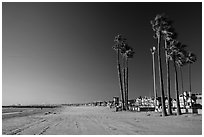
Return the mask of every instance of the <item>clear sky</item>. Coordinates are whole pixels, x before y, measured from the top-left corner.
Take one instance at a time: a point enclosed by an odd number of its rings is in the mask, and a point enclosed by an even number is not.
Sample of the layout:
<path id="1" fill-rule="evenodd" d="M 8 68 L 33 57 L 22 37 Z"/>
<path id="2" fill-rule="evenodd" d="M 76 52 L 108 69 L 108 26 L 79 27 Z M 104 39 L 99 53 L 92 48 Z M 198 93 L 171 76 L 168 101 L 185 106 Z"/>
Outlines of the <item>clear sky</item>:
<path id="1" fill-rule="evenodd" d="M 99 3 L 3 3 L 2 6 L 2 94 L 2 101 L 3 105 L 18 104 L 65 103 L 87 102 L 101 100 L 112 100 L 112 96 L 120 96 L 117 71 L 116 62 L 116 54 L 112 47 L 114 44 L 114 38 L 118 33 L 122 34 L 127 38 L 129 45 L 133 47 L 135 51 L 135 57 L 129 61 L 129 98 L 132 99 L 141 96 L 153 96 L 152 67 L 152 57 L 149 49 L 154 45 L 156 46 L 156 41 L 153 37 L 153 33 L 150 22 L 158 13 L 166 13 L 170 19 L 174 21 L 174 27 L 178 35 L 178 40 L 184 44 L 188 45 L 188 49 L 196 54 L 198 59 L 192 66 L 192 88 L 193 92 L 202 92 L 202 3 L 125 3 Z M 188 66 L 183 67 L 184 81 L 184 89 L 188 91 Z M 172 95 L 175 96 L 173 87 L 174 83 L 172 83 Z M 171 65 L 171 74 L 173 74 L 173 70 Z"/>

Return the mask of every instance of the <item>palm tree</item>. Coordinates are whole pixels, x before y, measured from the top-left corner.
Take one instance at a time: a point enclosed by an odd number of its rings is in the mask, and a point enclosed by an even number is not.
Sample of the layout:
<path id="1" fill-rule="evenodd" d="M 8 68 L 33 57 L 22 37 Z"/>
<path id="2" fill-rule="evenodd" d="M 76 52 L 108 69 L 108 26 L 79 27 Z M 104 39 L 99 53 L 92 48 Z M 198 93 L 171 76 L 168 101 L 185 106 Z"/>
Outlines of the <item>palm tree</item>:
<path id="1" fill-rule="evenodd" d="M 169 45 L 172 40 L 176 38 L 177 34 L 175 33 L 173 28 L 171 27 L 168 29 L 170 30 L 164 30 L 162 31 L 165 44 L 165 48 L 164 46 L 165 50 L 166 64 L 166 73 L 167 71 L 166 75 L 167 74 L 166 78 L 167 80 L 167 85 L 166 83 L 167 87 L 167 91 L 168 105 L 168 114 L 171 115 L 172 115 L 171 104 L 170 84 L 170 78 L 169 63 L 169 59 L 168 55 L 167 50 L 168 49 L 170 45 Z M 168 24 L 170 25 L 170 23 Z"/>
<path id="2" fill-rule="evenodd" d="M 190 94 L 192 92 L 191 89 L 191 64 L 195 62 L 196 62 L 197 59 L 195 54 L 191 52 L 189 52 L 186 57 L 186 63 L 188 63 L 189 73 L 189 88 Z M 192 101 L 191 99 L 191 103 L 192 105 Z"/>
<path id="3" fill-rule="evenodd" d="M 151 49 L 150 50 L 152 54 L 152 60 L 153 64 L 152 62 L 153 67 L 152 65 L 153 72 L 152 70 L 153 74 L 153 83 L 154 97 L 154 101 L 155 109 L 156 111 L 156 103 L 157 99 L 156 101 L 157 97 L 156 86 L 156 74 L 155 61 L 154 57 L 155 58 L 156 47 L 154 47 Z"/>
<path id="4" fill-rule="evenodd" d="M 166 64 L 166 80 L 167 84 L 166 82 L 167 87 L 167 91 L 168 105 L 168 114 L 171 115 L 172 115 L 171 104 L 171 97 L 170 82 L 170 76 L 169 65 L 169 61 L 168 54 L 166 49 L 170 48 L 169 47 L 169 44 L 172 39 L 175 35 L 175 33 L 164 31 L 163 34 L 164 36 L 165 48 Z"/>
<path id="5" fill-rule="evenodd" d="M 178 78 L 176 65 L 175 56 L 173 58 L 173 62 L 175 74 L 175 86 L 176 96 L 177 110 L 177 115 L 181 115 L 180 104 L 179 96 L 178 85 Z"/>
<path id="6" fill-rule="evenodd" d="M 183 60 L 184 55 L 182 51 L 183 51 L 185 47 L 179 42 L 175 40 L 173 40 L 172 42 L 171 40 L 171 45 L 168 50 L 168 55 L 171 61 L 173 61 L 174 68 L 175 80 L 175 89 L 176 97 L 177 111 L 177 115 L 181 115 L 180 104 L 179 96 L 178 85 L 178 79 L 177 64 L 179 67 L 179 63 L 180 65 L 182 58 Z"/>
<path id="7" fill-rule="evenodd" d="M 184 93 L 183 80 L 183 75 L 182 68 L 184 64 L 180 64 L 182 65 L 179 65 L 180 74 L 181 78 L 181 92 L 183 95 L 183 105 L 185 109 L 186 107 L 185 106 Z"/>
<path id="8" fill-rule="evenodd" d="M 123 74 L 124 82 L 123 80 L 124 84 L 123 83 L 124 87 L 124 94 L 125 98 L 124 96 L 126 110 L 128 110 L 128 83 L 129 85 L 128 80 L 128 62 L 129 58 L 133 58 L 134 53 L 133 48 L 132 48 L 126 43 L 125 42 L 121 48 L 121 54 L 122 54 L 124 59 Z"/>
<path id="9" fill-rule="evenodd" d="M 184 90 L 183 77 L 183 73 L 182 69 L 184 65 L 186 65 L 187 62 L 186 61 L 187 51 L 183 49 L 182 51 L 181 51 L 183 55 L 178 62 L 179 70 L 180 70 L 181 82 L 181 91 L 183 95 L 183 103 L 185 109 L 186 107 L 184 96 Z M 183 47 L 188 47 L 184 45 Z"/>
<path id="10" fill-rule="evenodd" d="M 177 34 L 175 32 L 173 27 L 172 26 L 172 21 L 168 20 L 167 19 L 165 16 L 166 25 L 165 25 L 166 27 L 162 30 L 162 34 L 164 41 L 165 56 L 166 68 L 166 80 L 167 84 L 165 85 L 167 85 L 166 89 L 167 87 L 167 91 L 168 107 L 168 114 L 171 115 L 172 115 L 171 104 L 170 83 L 170 78 L 169 63 L 169 59 L 167 51 L 168 47 L 169 49 L 170 43 L 171 41 L 177 37 Z"/>
<path id="11" fill-rule="evenodd" d="M 124 101 L 124 110 L 127 110 L 126 93 L 127 95 L 126 90 L 126 56 L 125 55 L 128 45 L 126 41 L 126 38 L 125 40 L 121 45 L 120 54 L 122 55 L 122 59 L 123 65 L 122 64 L 123 68 L 122 66 L 123 76 L 123 87 Z"/>
<path id="12" fill-rule="evenodd" d="M 166 77 L 167 79 L 167 91 L 168 105 L 168 114 L 171 115 L 172 115 L 171 105 L 171 101 L 170 88 L 170 78 L 169 63 L 169 59 L 167 54 L 168 54 L 166 50 L 165 50 L 166 58 L 166 69 L 167 73 L 166 71 L 167 75 Z M 165 49 L 167 48 L 167 40 L 165 40 Z"/>
<path id="13" fill-rule="evenodd" d="M 162 35 L 162 31 L 164 30 L 168 30 L 170 26 L 168 26 L 168 24 L 167 19 L 163 16 L 165 15 L 157 15 L 154 20 L 151 21 L 153 31 L 155 32 L 155 36 L 153 37 L 157 38 L 157 47 L 158 55 L 157 53 L 158 61 L 159 74 L 160 88 L 161 95 L 162 111 L 162 116 L 166 116 L 168 114 L 166 113 L 165 98 L 164 92 L 163 77 L 162 70 L 161 57 L 160 44 Z"/>
<path id="14" fill-rule="evenodd" d="M 130 58 L 133 58 L 134 53 L 135 53 L 131 47 L 130 47 L 126 49 L 129 49 L 127 50 L 126 51 L 126 55 L 125 53 L 126 57 L 126 81 L 125 79 L 126 83 L 126 108 L 128 111 L 128 87 L 129 83 L 128 78 L 128 62 Z"/>
<path id="15" fill-rule="evenodd" d="M 125 41 L 124 37 L 123 39 L 121 35 L 117 35 L 114 40 L 115 44 L 113 47 L 114 50 L 116 50 L 117 56 L 117 66 L 118 74 L 119 84 L 121 97 L 122 103 L 122 107 L 123 111 L 125 107 L 124 104 L 124 96 L 123 92 L 122 79 L 121 69 L 120 62 L 120 58 L 119 54 L 120 55 L 119 53 L 121 49 L 121 45 L 122 46 L 124 41 Z"/>
<path id="16" fill-rule="evenodd" d="M 123 84 L 124 98 L 124 108 L 125 106 L 124 110 L 127 110 L 127 103 L 126 98 L 127 94 L 126 83 L 127 85 L 126 80 L 126 71 L 125 62 L 126 60 L 124 56 L 123 57 Z"/>

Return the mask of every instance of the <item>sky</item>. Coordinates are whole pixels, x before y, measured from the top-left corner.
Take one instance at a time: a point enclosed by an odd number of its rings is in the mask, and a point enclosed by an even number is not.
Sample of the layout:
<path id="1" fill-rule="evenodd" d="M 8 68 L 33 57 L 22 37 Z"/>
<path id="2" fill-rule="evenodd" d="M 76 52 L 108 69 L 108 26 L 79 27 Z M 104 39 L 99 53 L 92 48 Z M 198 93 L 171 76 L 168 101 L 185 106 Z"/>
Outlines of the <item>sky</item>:
<path id="1" fill-rule="evenodd" d="M 122 34 L 127 40 L 129 45 L 134 48 L 135 53 L 134 58 L 129 60 L 129 99 L 133 99 L 141 96 L 153 96 L 152 59 L 150 48 L 157 45 L 157 41 L 153 37 L 153 33 L 150 21 L 158 14 L 165 13 L 173 22 L 173 26 L 178 34 L 178 40 L 184 44 L 188 45 L 188 49 L 197 55 L 197 61 L 192 66 L 192 92 L 197 93 L 202 93 L 202 3 L 161 3 L 157 2 L 153 3 L 125 2 L 108 3 L 102 2 L 73 3 L 69 2 L 65 3 L 22 3 L 2 2 L 2 105 L 23 104 L 47 104 L 78 103 L 96 101 L 112 100 L 114 96 L 120 96 L 116 59 L 116 52 L 111 48 L 114 44 L 114 37 L 118 34 Z M 189 90 L 188 71 L 188 66 L 183 66 L 184 84 L 184 91 Z M 170 64 L 171 74 L 171 93 L 173 98 L 175 98 L 173 70 L 172 64 Z M 164 58 L 162 61 L 163 66 L 164 82 L 166 84 L 165 73 Z M 158 70 L 157 73 L 157 88 L 159 88 L 158 77 Z M 157 94 L 161 95 L 159 89 Z"/>

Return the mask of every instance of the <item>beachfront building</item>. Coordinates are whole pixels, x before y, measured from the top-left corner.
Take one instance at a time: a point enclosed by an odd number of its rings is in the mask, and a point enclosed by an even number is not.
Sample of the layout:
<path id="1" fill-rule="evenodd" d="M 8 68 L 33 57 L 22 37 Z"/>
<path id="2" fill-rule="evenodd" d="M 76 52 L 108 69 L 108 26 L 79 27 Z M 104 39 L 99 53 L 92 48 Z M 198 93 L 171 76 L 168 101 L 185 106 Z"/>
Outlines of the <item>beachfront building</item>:
<path id="1" fill-rule="evenodd" d="M 147 98 L 149 97 L 142 97 L 144 98 L 140 97 L 138 99 L 137 97 L 134 101 L 132 100 L 131 104 L 133 104 L 136 106 L 154 106 L 154 98 L 151 97 Z M 135 103 L 133 103 L 133 102 L 134 102 Z"/>
<path id="2" fill-rule="evenodd" d="M 202 114 L 202 94 L 200 93 L 196 93 L 184 92 L 184 93 L 179 95 L 179 99 L 182 113 L 183 112 L 184 113 L 188 112 L 186 113 L 195 113 Z M 173 110 L 177 108 L 176 101 L 174 98 L 172 101 L 172 104 Z"/>
<path id="3" fill-rule="evenodd" d="M 202 93 L 196 93 L 194 94 L 195 95 L 191 94 L 196 97 L 196 102 L 194 103 L 202 105 Z"/>
<path id="4" fill-rule="evenodd" d="M 202 105 L 202 93 L 194 93 L 186 92 L 186 91 L 182 94 L 180 94 L 179 98 L 181 107 L 183 107 L 190 108 L 196 104 Z"/>
<path id="5" fill-rule="evenodd" d="M 183 92 L 185 93 L 179 95 L 180 106 L 182 107 L 191 108 L 193 105 L 198 104 L 202 105 L 202 94 L 200 93 L 194 93 L 192 94 L 187 92 Z M 176 101 L 174 98 L 172 101 L 172 106 L 176 108 Z M 168 102 L 167 98 L 165 101 L 167 107 Z"/>
<path id="6" fill-rule="evenodd" d="M 141 106 L 142 104 L 142 98 L 136 98 L 135 105 L 136 106 Z"/>
<path id="7" fill-rule="evenodd" d="M 128 104 L 129 110 L 135 111 L 139 111 L 138 109 L 144 108 L 148 110 L 153 109 L 154 107 L 155 111 L 160 112 L 161 110 L 161 97 L 157 97 L 156 107 L 155 109 L 154 97 L 141 97 L 141 96 L 135 99 L 129 100 L 128 99 Z M 183 113 L 187 112 L 190 113 L 191 113 L 191 110 L 186 111 L 188 110 L 185 109 L 200 109 L 202 108 L 202 94 L 200 93 L 190 94 L 189 92 L 185 92 L 182 94 L 180 94 L 179 99 L 181 108 Z M 122 101 L 118 99 L 120 98 L 118 97 L 114 97 L 112 103 L 107 103 L 109 107 L 110 105 L 114 106 L 114 104 L 118 104 L 118 106 L 120 106 L 122 105 Z M 176 102 L 176 100 L 171 98 L 171 103 L 173 111 L 175 111 L 177 107 Z M 166 96 L 165 98 L 165 102 L 166 108 L 168 105 L 168 100 Z M 192 111 L 192 113 L 194 113 L 193 110 Z M 118 101 L 119 100 L 119 104 Z"/>

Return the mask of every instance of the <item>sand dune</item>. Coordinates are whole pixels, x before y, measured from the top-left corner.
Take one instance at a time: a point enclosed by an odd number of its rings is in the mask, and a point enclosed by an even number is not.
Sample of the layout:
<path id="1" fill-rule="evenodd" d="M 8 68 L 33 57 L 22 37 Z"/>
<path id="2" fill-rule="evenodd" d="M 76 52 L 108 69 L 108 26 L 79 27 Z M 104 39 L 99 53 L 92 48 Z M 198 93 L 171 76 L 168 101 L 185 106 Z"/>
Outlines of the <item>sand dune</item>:
<path id="1" fill-rule="evenodd" d="M 114 110 L 106 107 L 64 107 L 62 108 L 54 109 L 54 111 L 48 111 L 51 113 L 46 112 L 38 113 L 34 115 L 29 115 L 18 117 L 6 118 L 2 120 L 2 134 L 35 135 L 45 134 L 48 135 L 89 135 L 93 134 L 98 135 L 129 135 L 127 134 L 134 135 L 138 134 L 145 135 L 158 135 L 156 134 L 173 135 L 175 134 L 180 135 L 197 135 L 202 134 L 202 115 L 187 114 L 179 116 L 173 116 L 161 117 L 159 113 L 149 112 L 114 112 Z"/>

